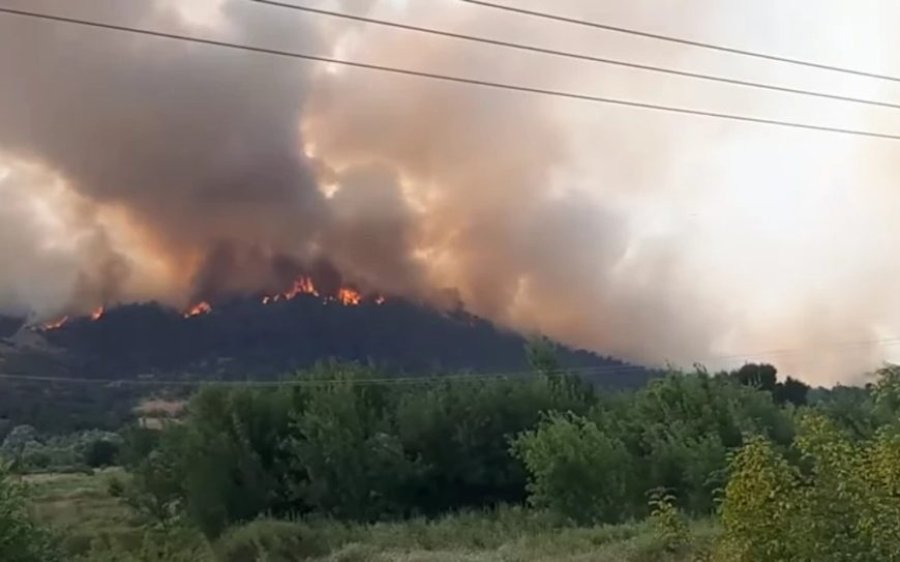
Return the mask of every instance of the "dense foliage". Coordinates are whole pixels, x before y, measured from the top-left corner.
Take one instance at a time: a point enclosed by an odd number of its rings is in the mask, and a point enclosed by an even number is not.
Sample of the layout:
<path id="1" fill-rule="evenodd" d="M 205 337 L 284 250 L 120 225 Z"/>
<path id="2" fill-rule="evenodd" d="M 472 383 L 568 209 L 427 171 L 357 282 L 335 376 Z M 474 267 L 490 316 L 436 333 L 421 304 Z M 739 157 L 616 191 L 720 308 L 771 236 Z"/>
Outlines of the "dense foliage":
<path id="1" fill-rule="evenodd" d="M 894 415 L 869 438 L 860 439 L 820 412 L 805 412 L 798 421 L 798 435 L 789 451 L 781 450 L 765 439 L 755 437 L 733 456 L 730 465 L 731 476 L 726 488 L 721 512 L 724 533 L 722 549 L 728 560 L 785 562 L 810 560 L 829 562 L 868 560 L 891 561 L 900 560 L 900 428 L 897 422 L 899 379 L 895 369 L 885 369 L 872 395 L 883 417 Z"/>
<path id="2" fill-rule="evenodd" d="M 386 382 L 383 373 L 356 366 L 331 364 L 306 374 L 296 385 L 258 389 L 215 387 L 204 389 L 190 403 L 183 423 L 171 424 L 161 434 L 158 446 L 132 465 L 140 501 L 162 515 L 176 512 L 186 515 L 209 534 L 217 534 L 229 524 L 265 513 L 288 515 L 312 512 L 347 519 L 367 520 L 443 512 L 454 509 L 523 501 L 527 473 L 509 451 L 509 438 L 537 423 L 543 411 L 568 410 L 586 412 L 590 405 L 579 380 L 538 377 L 521 380 L 462 380 L 410 385 Z"/>
<path id="3" fill-rule="evenodd" d="M 292 560 L 327 555 L 356 541 L 350 529 L 376 529 L 403 520 L 412 534 L 450 514 L 515 511 L 518 529 L 505 529 L 504 544 L 539 524 L 543 528 L 623 529 L 640 521 L 652 532 L 654 560 L 789 561 L 837 562 L 900 559 L 900 369 L 886 366 L 868 387 L 810 391 L 798 381 L 778 381 L 772 368 L 753 364 L 731 373 L 674 373 L 634 390 L 603 391 L 560 369 L 547 348 L 531 348 L 532 376 L 486 377 L 461 376 L 438 379 L 396 379 L 374 369 L 353 364 L 323 364 L 280 386 L 210 386 L 195 394 L 181 417 L 169 421 L 161 430 L 131 426 L 118 435 L 87 431 L 52 439 L 25 425 L 10 430 L 0 452 L 26 470 L 43 466 L 32 459 L 50 458 L 102 465 L 114 458 L 129 470 L 111 482 L 108 489 L 148 523 L 136 550 L 108 537 L 90 543 L 89 559 L 174 561 L 180 556 Z M 715 533 L 698 536 L 696 521 L 715 520 Z M 14 516 L 38 533 L 19 503 Z"/>
<path id="4" fill-rule="evenodd" d="M 13 428 L 6 436 L 0 445 L 0 458 L 10 463 L 13 468 L 20 472 L 32 472 L 44 470 L 60 471 L 78 469 L 98 468 L 116 464 L 122 440 L 119 434 L 96 430 L 83 431 L 62 436 L 42 436 L 33 426 L 20 425 Z"/>
<path id="5" fill-rule="evenodd" d="M 309 514 L 364 521 L 434 515 L 466 508 L 481 508 L 526 501 L 574 522 L 616 522 L 647 515 L 647 490 L 663 487 L 674 494 L 678 508 L 699 515 L 713 512 L 715 491 L 725 484 L 728 451 L 741 446 L 746 434 L 763 435 L 784 446 L 790 443 L 793 433 L 790 411 L 781 406 L 771 392 L 746 386 L 732 376 L 700 373 L 664 377 L 639 390 L 609 394 L 586 385 L 580 378 L 561 372 L 546 352 L 531 353 L 536 376 L 503 378 L 454 378 L 398 384 L 373 369 L 344 364 L 325 365 L 301 375 L 294 384 L 273 388 L 210 387 L 201 391 L 191 400 L 183 421 L 165 427 L 156 445 L 129 461 L 134 477 L 130 500 L 159 518 L 185 517 L 213 537 L 231 525 L 263 515 L 290 516 Z"/>
<path id="6" fill-rule="evenodd" d="M 135 419 L 134 409 L 147 392 L 146 388 L 134 386 L 85 384 L 59 381 L 31 380 L 10 380 L 0 380 L 0 440 L 17 425 L 27 424 L 34 427 L 42 433 L 61 434 L 97 429 L 115 431 Z M 18 370 L 16 363 L 21 363 L 23 358 L 6 356 L 3 365 L 4 374 L 19 371 L 29 373 L 47 373 L 41 362 L 28 361 L 29 365 Z"/>

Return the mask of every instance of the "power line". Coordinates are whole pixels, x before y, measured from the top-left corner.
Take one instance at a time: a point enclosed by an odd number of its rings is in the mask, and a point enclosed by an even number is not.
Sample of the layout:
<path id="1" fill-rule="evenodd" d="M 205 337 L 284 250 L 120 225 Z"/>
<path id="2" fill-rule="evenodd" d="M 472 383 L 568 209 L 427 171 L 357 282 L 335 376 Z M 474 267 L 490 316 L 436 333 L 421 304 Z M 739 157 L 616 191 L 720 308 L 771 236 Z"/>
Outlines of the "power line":
<path id="1" fill-rule="evenodd" d="M 289 51 L 240 44 L 113 24 L 8 8 L 0 8 L 0 12 L 20 16 L 103 29 L 126 32 L 264 54 L 333 64 L 395 74 L 518 92 L 644 109 L 677 114 L 699 116 L 726 120 L 824 132 L 893 140 L 900 140 L 900 135 L 796 122 L 701 110 L 570 92 L 427 72 Z"/>
<path id="2" fill-rule="evenodd" d="M 679 44 L 708 49 L 726 53 L 791 64 L 869 78 L 900 82 L 900 77 L 832 65 L 755 51 L 748 50 L 678 37 L 649 32 L 565 16 L 510 6 L 484 0 L 460 0 L 467 3 L 530 16 L 609 31 L 659 40 Z"/>
<path id="3" fill-rule="evenodd" d="M 270 0 L 250 0 L 254 2 L 311 13 L 438 36 L 503 47 L 530 52 L 578 60 L 600 63 L 634 69 L 726 84 L 792 94 L 809 96 L 832 100 L 896 109 L 900 109 L 900 104 L 810 90 L 736 79 L 720 76 L 680 70 L 657 66 L 546 48 L 537 46 L 458 33 L 442 30 L 356 15 Z"/>

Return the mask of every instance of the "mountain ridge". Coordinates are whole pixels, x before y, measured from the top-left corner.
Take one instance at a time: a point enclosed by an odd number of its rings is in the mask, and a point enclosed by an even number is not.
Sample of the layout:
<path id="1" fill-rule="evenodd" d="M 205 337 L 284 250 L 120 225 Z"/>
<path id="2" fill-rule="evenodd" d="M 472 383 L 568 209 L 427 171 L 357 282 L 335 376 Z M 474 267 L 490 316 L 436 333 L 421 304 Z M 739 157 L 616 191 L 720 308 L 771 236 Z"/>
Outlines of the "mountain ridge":
<path id="1" fill-rule="evenodd" d="M 142 377 L 267 380 L 326 360 L 351 361 L 376 365 L 394 373 L 414 376 L 462 371 L 493 374 L 526 372 L 529 368 L 525 348 L 529 338 L 459 309 L 443 311 L 397 298 L 379 302 L 368 300 L 350 306 L 304 294 L 294 299 L 263 305 L 256 299 L 243 297 L 216 304 L 209 312 L 186 318 L 182 313 L 157 303 L 126 304 L 106 310 L 96 321 L 88 317 L 71 319 L 59 328 L 38 330 L 46 344 L 16 345 L 10 327 L 16 323 L 6 316 L 0 324 L 0 337 L 13 351 L 4 352 L 0 370 L 8 374 L 38 374 L 78 378 L 131 379 Z M 653 374 L 650 370 L 589 351 L 558 345 L 554 346 L 561 366 L 582 373 L 594 383 L 613 386 L 640 386 Z"/>

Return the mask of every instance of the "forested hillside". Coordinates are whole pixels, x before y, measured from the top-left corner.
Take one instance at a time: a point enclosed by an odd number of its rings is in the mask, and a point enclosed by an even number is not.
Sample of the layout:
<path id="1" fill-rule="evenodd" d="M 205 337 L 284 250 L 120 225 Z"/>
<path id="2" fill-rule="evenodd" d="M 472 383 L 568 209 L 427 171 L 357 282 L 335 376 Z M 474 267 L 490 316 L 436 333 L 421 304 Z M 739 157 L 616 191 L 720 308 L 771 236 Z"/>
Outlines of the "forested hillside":
<path id="1" fill-rule="evenodd" d="M 122 305 L 105 311 L 97 318 L 75 317 L 52 329 L 22 329 L 23 319 L 0 317 L 0 374 L 19 378 L 0 380 L 0 436 L 14 424 L 30 424 L 47 431 L 99 428 L 114 430 L 133 417 L 132 410 L 141 400 L 149 397 L 184 398 L 192 391 L 191 380 L 257 381 L 282 379 L 327 360 L 352 361 L 382 369 L 386 377 L 419 377 L 461 372 L 528 375 L 527 338 L 460 311 L 443 312 L 399 298 L 383 301 L 363 300 L 352 306 L 302 293 L 293 299 L 262 305 L 259 299 L 239 298 L 217 304 L 210 312 L 186 318 L 182 312 L 155 304 Z M 606 387 L 638 387 L 655 375 L 651 370 L 585 351 L 575 350 L 550 343 L 561 366 L 572 369 L 590 383 Z M 74 384 L 69 379 L 112 379 L 123 384 Z"/>
<path id="2" fill-rule="evenodd" d="M 381 302 L 363 301 L 351 307 L 305 294 L 293 299 L 263 306 L 258 299 L 241 298 L 218 304 L 211 312 L 187 318 L 175 310 L 154 304 L 124 305 L 105 312 L 96 320 L 86 317 L 71 319 L 56 329 L 42 330 L 41 335 L 60 352 L 51 355 L 32 348 L 7 356 L 3 369 L 9 373 L 51 374 L 89 378 L 110 378 L 202 376 L 222 379 L 272 377 L 294 369 L 308 368 L 320 361 L 332 359 L 369 363 L 411 375 L 463 369 L 481 372 L 520 371 L 529 367 L 524 351 L 526 337 L 461 311 L 443 312 L 398 298 Z M 640 386 L 651 373 L 606 356 L 560 347 L 556 351 L 562 365 L 585 370 L 587 376 L 596 382 L 618 386 Z"/>

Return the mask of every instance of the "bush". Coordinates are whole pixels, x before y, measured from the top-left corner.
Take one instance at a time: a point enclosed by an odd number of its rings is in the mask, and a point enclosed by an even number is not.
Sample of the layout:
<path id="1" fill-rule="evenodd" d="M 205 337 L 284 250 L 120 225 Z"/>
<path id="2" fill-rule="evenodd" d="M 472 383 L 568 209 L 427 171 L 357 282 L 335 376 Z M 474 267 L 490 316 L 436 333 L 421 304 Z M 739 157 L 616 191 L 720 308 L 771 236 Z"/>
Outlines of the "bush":
<path id="1" fill-rule="evenodd" d="M 664 489 L 660 488 L 651 491 L 649 505 L 651 509 L 650 518 L 657 536 L 667 551 L 672 552 L 679 552 L 684 550 L 688 547 L 690 540 L 688 524 L 686 520 L 674 505 L 675 497 Z"/>
<path id="2" fill-rule="evenodd" d="M 93 468 L 100 468 L 115 465 L 120 447 L 118 443 L 105 439 L 98 439 L 89 443 L 86 447 L 84 455 L 84 461 L 87 466 Z"/>
<path id="3" fill-rule="evenodd" d="M 900 515 L 900 436 L 896 428 L 884 428 L 870 441 L 856 442 L 821 415 L 809 414 L 801 418 L 799 435 L 792 451 L 801 462 L 794 466 L 769 443 L 762 439 L 751 440 L 731 461 L 731 476 L 725 490 L 722 517 L 725 533 L 722 548 L 736 561 L 773 561 L 814 560 L 818 562 L 838 562 L 862 560 L 900 561 L 900 532 L 897 525 Z"/>
<path id="4" fill-rule="evenodd" d="M 287 521 L 269 520 L 258 520 L 235 529 L 225 534 L 218 540 L 216 548 L 218 559 L 224 562 L 243 562 L 261 560 L 272 562 L 292 562 L 327 554 L 331 550 L 321 537 L 303 525 Z"/>
<path id="5" fill-rule="evenodd" d="M 525 465 L 529 473 L 530 502 L 537 507 L 545 508 L 575 522 L 614 521 L 622 519 L 631 465 L 631 460 L 625 447 L 621 441 L 607 435 L 593 422 L 574 415 L 552 414 L 534 430 L 525 432 L 512 442 L 513 452 Z"/>

